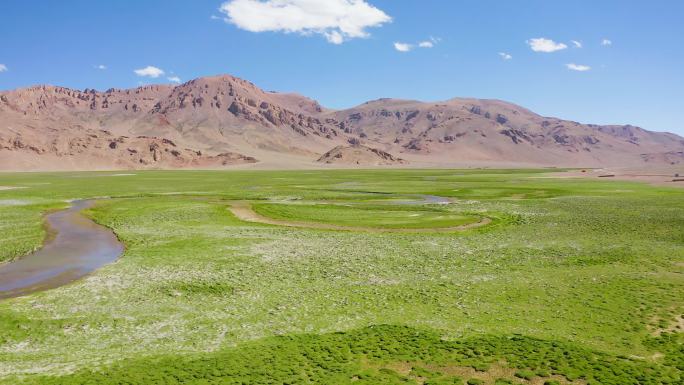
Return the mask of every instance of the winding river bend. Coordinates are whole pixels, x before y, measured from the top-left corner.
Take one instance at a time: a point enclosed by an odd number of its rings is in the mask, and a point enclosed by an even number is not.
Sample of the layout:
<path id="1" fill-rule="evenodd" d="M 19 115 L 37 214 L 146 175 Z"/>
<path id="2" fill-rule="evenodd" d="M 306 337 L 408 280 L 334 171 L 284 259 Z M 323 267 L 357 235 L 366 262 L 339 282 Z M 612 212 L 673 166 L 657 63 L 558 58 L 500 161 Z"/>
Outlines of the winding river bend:
<path id="1" fill-rule="evenodd" d="M 46 215 L 46 221 L 49 228 L 54 237 L 50 238 L 41 249 L 17 260 L 0 266 L 0 299 L 21 296 L 34 292 L 62 286 L 84 276 L 100 267 L 117 259 L 124 252 L 124 247 L 118 240 L 111 230 L 94 222 L 82 214 L 81 211 L 92 206 L 95 202 L 88 200 L 73 201 L 70 208 Z"/>

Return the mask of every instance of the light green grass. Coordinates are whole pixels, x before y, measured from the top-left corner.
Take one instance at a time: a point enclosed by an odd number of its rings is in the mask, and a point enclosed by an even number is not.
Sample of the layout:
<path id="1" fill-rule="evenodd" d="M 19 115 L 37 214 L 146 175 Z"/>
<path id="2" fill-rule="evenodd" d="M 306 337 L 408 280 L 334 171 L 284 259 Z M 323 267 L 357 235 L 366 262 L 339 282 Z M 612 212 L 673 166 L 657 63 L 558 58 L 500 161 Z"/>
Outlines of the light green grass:
<path id="1" fill-rule="evenodd" d="M 43 225 L 43 213 L 50 210 L 68 207 L 66 203 L 55 202 L 47 204 L 39 200 L 4 199 L 0 198 L 0 263 L 11 260 L 35 250 L 40 247 L 42 241 L 46 236 L 46 230 Z"/>
<path id="2" fill-rule="evenodd" d="M 146 383 L 174 383 L 189 366 L 198 383 L 229 383 L 224 376 L 213 377 L 211 369 L 233 356 L 252 357 L 236 369 L 247 383 L 282 383 L 285 377 L 269 372 L 268 356 L 279 361 L 293 352 L 316 351 L 357 362 L 337 373 L 353 376 L 373 354 L 348 355 L 342 347 L 317 334 L 344 331 L 343 345 L 367 335 L 360 328 L 383 324 L 407 326 L 408 330 L 429 330 L 445 340 L 471 342 L 490 353 L 469 357 L 423 356 L 417 353 L 382 356 L 379 362 L 434 360 L 451 365 L 504 360 L 521 371 L 548 367 L 550 362 L 534 358 L 554 346 L 569 377 L 603 378 L 603 383 L 636 383 L 637 373 L 654 375 L 639 383 L 665 383 L 663 378 L 682 378 L 682 333 L 668 333 L 657 339 L 652 333 L 684 312 L 684 191 L 633 183 L 539 178 L 541 171 L 449 170 L 247 172 L 136 172 L 134 176 L 113 176 L 109 173 L 1 174 L 0 185 L 28 188 L 0 191 L 0 200 L 25 200 L 33 204 L 1 207 L 0 227 L 30 229 L 30 237 L 1 236 L 2 257 L 10 259 L 41 244 L 40 213 L 63 205 L 65 199 L 110 196 L 88 212 L 96 221 L 112 228 L 127 247 L 122 259 L 69 286 L 0 303 L 0 383 L 16 384 L 21 373 L 31 374 L 23 380 L 36 383 L 99 383 L 89 369 L 100 368 L 113 380 L 122 380 L 142 367 L 162 380 L 145 379 Z M 293 210 L 280 215 L 317 222 L 362 223 L 366 226 L 391 225 L 397 213 L 463 216 L 493 214 L 502 221 L 461 234 L 407 234 L 321 231 L 240 222 L 227 209 L 229 199 L 254 200 L 260 209 Z M 314 371 L 319 382 L 332 377 L 335 368 L 318 362 L 312 352 L 303 364 L 282 365 L 282 371 Z M 454 204 L 439 207 L 401 206 L 392 201 L 412 198 L 416 193 L 454 197 Z M 611 373 L 625 369 L 619 382 L 608 382 L 595 366 L 569 358 L 602 354 Z M 310 333 L 285 353 L 269 337 Z M 493 345 L 488 336 L 506 341 L 516 335 L 531 339 L 519 353 L 501 341 Z M 390 327 L 387 337 L 396 346 L 411 346 L 412 339 Z M 371 370 L 368 379 L 387 375 L 386 383 L 403 383 L 395 375 Z M 326 204 L 275 204 L 285 198 Z M 83 369 L 77 377 L 53 377 Z M 438 346 L 426 341 L 427 352 Z M 421 228 L 427 223 L 407 222 Z"/>
<path id="3" fill-rule="evenodd" d="M 472 215 L 467 215 L 451 212 L 445 209 L 425 207 L 421 208 L 401 206 L 383 206 L 340 204 L 318 204 L 314 205 L 300 204 L 262 204 L 253 204 L 253 208 L 258 214 L 268 217 L 284 220 L 331 224 L 348 227 L 362 227 L 386 229 L 397 229 L 438 228 L 453 227 L 479 221 L 479 217 Z"/>

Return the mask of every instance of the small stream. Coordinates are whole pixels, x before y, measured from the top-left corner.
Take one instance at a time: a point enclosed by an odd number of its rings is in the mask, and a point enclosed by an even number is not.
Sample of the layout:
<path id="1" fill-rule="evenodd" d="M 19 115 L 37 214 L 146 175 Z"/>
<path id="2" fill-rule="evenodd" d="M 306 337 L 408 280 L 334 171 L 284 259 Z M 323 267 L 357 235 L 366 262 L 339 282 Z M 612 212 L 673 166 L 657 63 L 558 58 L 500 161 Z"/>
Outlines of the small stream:
<path id="1" fill-rule="evenodd" d="M 114 261 L 124 252 L 124 247 L 111 230 L 94 222 L 82 214 L 82 210 L 91 207 L 95 202 L 88 200 L 73 201 L 70 208 L 46 215 L 46 223 L 54 236 L 48 240 L 42 248 L 15 261 L 0 265 L 0 299 L 20 296 L 65 285 L 88 274 L 102 266 Z"/>

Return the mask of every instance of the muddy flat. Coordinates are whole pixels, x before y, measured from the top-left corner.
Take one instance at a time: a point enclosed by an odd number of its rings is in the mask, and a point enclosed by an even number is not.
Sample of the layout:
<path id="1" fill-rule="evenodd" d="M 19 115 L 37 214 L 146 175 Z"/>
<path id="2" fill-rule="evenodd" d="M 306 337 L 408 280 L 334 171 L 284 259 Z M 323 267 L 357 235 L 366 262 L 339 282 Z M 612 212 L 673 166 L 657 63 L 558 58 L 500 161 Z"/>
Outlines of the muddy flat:
<path id="1" fill-rule="evenodd" d="M 589 169 L 550 174 L 550 178 L 576 178 L 599 179 L 610 179 L 624 181 L 641 182 L 650 184 L 655 186 L 674 187 L 684 187 L 684 167 L 679 167 L 674 166 L 662 168 L 611 168 Z"/>

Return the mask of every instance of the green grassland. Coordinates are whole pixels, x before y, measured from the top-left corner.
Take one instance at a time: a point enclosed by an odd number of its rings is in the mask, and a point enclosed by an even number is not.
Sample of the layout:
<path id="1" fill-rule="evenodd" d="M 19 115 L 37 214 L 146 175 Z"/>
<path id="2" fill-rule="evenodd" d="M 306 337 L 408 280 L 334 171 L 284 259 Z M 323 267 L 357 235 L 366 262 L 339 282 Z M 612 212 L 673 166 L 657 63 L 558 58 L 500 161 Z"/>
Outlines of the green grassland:
<path id="1" fill-rule="evenodd" d="M 478 384 L 682 384 L 684 380 L 684 338 L 678 320 L 684 312 L 684 190 L 635 183 L 551 178 L 544 170 L 357 170 L 349 171 L 175 171 L 60 173 L 0 174 L 0 186 L 24 188 L 0 191 L 0 259 L 11 260 L 39 247 L 45 234 L 40 217 L 47 211 L 66 207 L 68 199 L 105 197 L 86 213 L 115 232 L 127 248 L 121 259 L 76 282 L 60 288 L 0 302 L 0 384 Z M 402 233 L 295 228 L 239 221 L 228 209 L 231 200 L 250 201 L 260 215 L 280 219 L 368 228 L 443 228 L 491 217 L 491 224 L 465 231 Z M 400 203 L 421 194 L 451 198 L 449 205 Z"/>
<path id="2" fill-rule="evenodd" d="M 263 216 L 276 219 L 300 221 L 307 223 L 324 223 L 338 225 L 352 228 L 356 227 L 367 228 L 392 229 L 447 228 L 477 222 L 479 217 L 456 212 L 439 207 L 423 207 L 351 204 L 287 204 L 260 203 L 253 205 L 254 211 Z"/>

